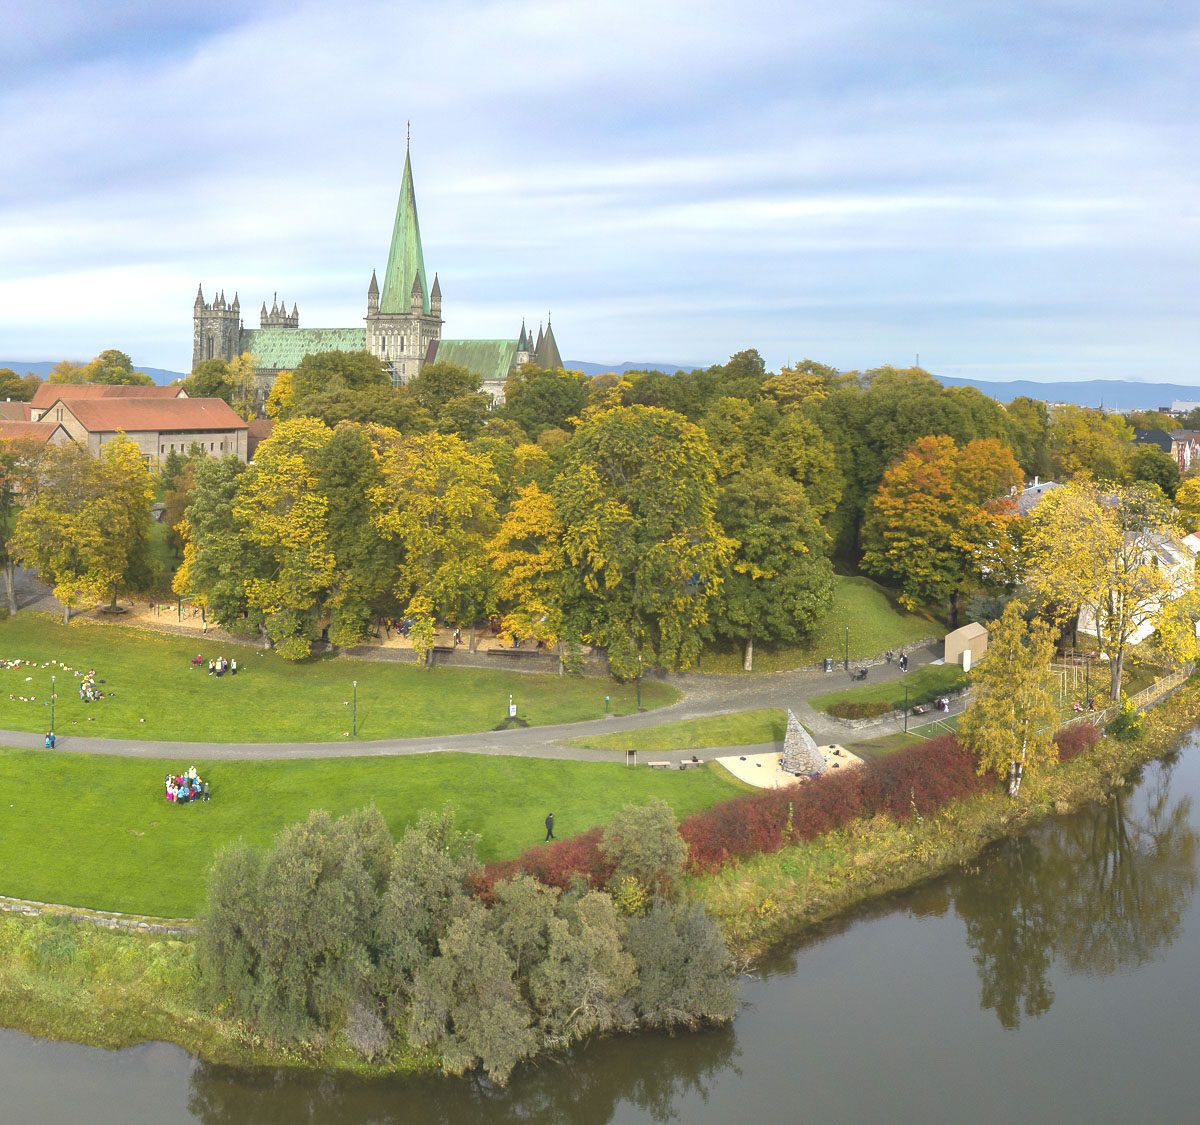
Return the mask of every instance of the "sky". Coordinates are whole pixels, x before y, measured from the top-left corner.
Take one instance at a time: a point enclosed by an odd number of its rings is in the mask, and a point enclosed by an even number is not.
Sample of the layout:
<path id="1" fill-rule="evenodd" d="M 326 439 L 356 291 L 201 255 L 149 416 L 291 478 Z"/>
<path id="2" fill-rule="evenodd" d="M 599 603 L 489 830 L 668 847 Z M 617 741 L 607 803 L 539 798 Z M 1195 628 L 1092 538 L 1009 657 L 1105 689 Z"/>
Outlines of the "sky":
<path id="1" fill-rule="evenodd" d="M 919 361 L 938 374 L 990 379 L 1124 378 L 1198 383 L 1200 5 L 1191 1 L 843 0 L 839 3 L 701 0 L 515 0 L 418 4 L 384 1 L 0 0 L 0 358 L 83 359 L 117 346 L 141 365 L 188 370 L 195 287 L 239 293 L 249 328 L 275 292 L 299 306 L 302 327 L 360 325 L 371 269 L 384 270 L 408 123 L 426 267 L 441 276 L 447 337 L 507 336 L 550 315 L 565 359 L 710 364 L 753 346 L 772 368 L 807 357 L 848 370 Z"/>

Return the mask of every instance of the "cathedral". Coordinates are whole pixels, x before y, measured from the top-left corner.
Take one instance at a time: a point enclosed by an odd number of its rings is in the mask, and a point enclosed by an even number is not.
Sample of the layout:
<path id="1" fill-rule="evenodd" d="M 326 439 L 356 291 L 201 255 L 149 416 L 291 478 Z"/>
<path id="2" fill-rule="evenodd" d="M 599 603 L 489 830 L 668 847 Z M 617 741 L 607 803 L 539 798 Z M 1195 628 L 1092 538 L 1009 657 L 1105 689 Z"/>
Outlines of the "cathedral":
<path id="1" fill-rule="evenodd" d="M 443 339 L 442 292 L 436 272 L 430 284 L 425 266 L 408 149 L 382 286 L 373 270 L 367 292 L 365 328 L 301 328 L 298 307 L 294 302 L 290 311 L 276 293 L 269 310 L 263 301 L 258 328 L 244 328 L 238 294 L 228 304 L 222 290 L 207 302 L 200 285 L 194 302 L 193 368 L 204 359 L 231 359 L 246 352 L 254 357 L 261 400 L 265 398 L 278 372 L 295 368 L 305 355 L 334 350 L 366 350 L 384 362 L 395 386 L 405 385 L 429 362 L 447 362 L 468 368 L 480 376 L 484 390 L 498 403 L 503 401 L 505 380 L 511 372 L 528 362 L 544 368 L 561 368 L 562 361 L 549 320 L 534 340 L 522 321 L 520 334 L 514 339 Z"/>

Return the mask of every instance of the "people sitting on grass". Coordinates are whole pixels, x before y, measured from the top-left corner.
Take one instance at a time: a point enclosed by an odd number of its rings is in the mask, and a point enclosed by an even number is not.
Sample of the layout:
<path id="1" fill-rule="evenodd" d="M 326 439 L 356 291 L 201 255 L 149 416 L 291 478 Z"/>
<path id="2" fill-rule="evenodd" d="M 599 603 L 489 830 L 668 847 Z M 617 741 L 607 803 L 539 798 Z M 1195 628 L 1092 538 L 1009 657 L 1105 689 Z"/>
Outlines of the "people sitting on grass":
<path id="1" fill-rule="evenodd" d="M 81 701 L 87 703 L 100 701 L 105 697 L 105 693 L 99 690 L 96 685 L 96 674 L 94 669 L 89 671 L 82 679 L 79 686 L 79 696 Z"/>
<path id="2" fill-rule="evenodd" d="M 208 801 L 211 796 L 209 784 L 200 777 L 194 765 L 181 775 L 166 774 L 164 785 L 166 799 L 173 803 L 187 803 L 200 800 Z"/>

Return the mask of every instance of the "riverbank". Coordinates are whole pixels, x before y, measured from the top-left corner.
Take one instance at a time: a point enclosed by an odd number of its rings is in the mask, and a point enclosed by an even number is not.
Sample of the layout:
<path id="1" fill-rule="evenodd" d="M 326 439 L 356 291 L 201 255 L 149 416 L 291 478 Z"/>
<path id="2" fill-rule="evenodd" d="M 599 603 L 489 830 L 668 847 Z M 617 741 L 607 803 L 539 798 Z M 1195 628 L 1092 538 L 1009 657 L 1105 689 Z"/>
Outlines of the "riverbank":
<path id="1" fill-rule="evenodd" d="M 1165 753 L 1200 716 L 1200 683 L 1194 680 L 1146 715 L 1144 736 L 1134 744 L 1106 737 L 1091 751 L 1027 781 L 1017 802 L 996 793 L 949 805 L 932 817 L 901 824 L 878 818 L 766 856 L 728 866 L 715 875 L 691 880 L 692 890 L 720 920 L 740 957 L 750 960 L 786 938 L 868 900 L 919 883 L 972 859 L 994 840 L 1019 833 L 1044 818 L 1105 797 L 1137 767 Z M 340 1036 L 321 1042 L 279 1047 L 206 1005 L 197 977 L 193 943 L 185 936 L 115 931 L 52 916 L 0 916 L 0 1024 L 38 1036 L 112 1048 L 153 1040 L 171 1041 L 209 1062 L 243 1066 L 275 1066 L 346 1070 L 368 1075 L 403 1074 L 437 1069 L 433 1057 L 401 1046 L 377 1064 L 365 1064 Z"/>
<path id="2" fill-rule="evenodd" d="M 964 801 L 952 801 L 935 815 L 900 823 L 880 816 L 770 854 L 727 865 L 720 872 L 690 880 L 691 890 L 720 921 L 737 954 L 750 962 L 784 940 L 870 900 L 917 885 L 975 858 L 993 841 L 1021 833 L 1052 814 L 1065 814 L 1091 802 L 1104 799 L 1140 766 L 1169 752 L 1173 744 L 1200 719 L 1200 680 L 1194 679 L 1144 715 L 1142 737 L 1129 743 L 1107 735 L 1092 750 L 1024 781 L 1016 801 L 997 791 Z"/>

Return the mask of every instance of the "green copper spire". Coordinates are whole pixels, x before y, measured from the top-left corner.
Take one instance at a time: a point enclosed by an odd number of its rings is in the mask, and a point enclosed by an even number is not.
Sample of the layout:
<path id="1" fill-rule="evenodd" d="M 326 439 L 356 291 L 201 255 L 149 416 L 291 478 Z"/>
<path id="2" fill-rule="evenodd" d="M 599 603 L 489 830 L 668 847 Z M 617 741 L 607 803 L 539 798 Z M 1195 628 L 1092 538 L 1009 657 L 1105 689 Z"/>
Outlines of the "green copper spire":
<path id="1" fill-rule="evenodd" d="M 418 284 L 422 298 L 422 312 L 430 314 L 430 300 L 423 258 L 423 253 L 412 178 L 410 157 L 406 144 L 406 157 L 388 259 L 379 308 L 381 313 L 406 313 L 410 311 L 414 283 Z"/>

